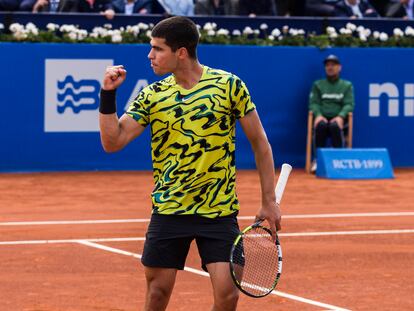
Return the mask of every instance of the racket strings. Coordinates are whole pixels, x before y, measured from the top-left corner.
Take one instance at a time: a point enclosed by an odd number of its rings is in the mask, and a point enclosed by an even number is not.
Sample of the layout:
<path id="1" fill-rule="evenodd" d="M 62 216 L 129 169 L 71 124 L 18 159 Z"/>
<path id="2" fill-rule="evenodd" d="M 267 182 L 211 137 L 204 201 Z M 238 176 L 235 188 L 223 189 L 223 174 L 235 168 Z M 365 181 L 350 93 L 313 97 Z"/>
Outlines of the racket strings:
<path id="1" fill-rule="evenodd" d="M 278 249 L 270 234 L 261 227 L 254 228 L 245 233 L 236 246 L 233 258 L 233 262 L 238 266 L 235 266 L 235 274 L 242 289 L 256 296 L 260 296 L 266 294 L 273 289 L 276 281 L 279 270 L 279 258 Z"/>

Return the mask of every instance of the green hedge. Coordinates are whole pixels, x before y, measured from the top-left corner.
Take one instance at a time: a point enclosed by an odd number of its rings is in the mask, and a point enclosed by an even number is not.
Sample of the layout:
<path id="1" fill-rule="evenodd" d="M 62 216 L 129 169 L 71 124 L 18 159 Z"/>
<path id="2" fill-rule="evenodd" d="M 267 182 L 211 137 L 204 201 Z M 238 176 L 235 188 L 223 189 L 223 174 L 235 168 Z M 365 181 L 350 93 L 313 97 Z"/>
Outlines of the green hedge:
<path id="1" fill-rule="evenodd" d="M 414 47 L 414 29 L 410 25 L 404 30 L 396 28 L 392 35 L 348 23 L 345 28 L 337 29 L 328 26 L 324 34 L 307 33 L 302 29 L 296 29 L 285 26 L 281 29 L 269 30 L 267 24 L 262 24 L 259 29 L 246 28 L 242 30 L 235 30 L 231 32 L 225 29 L 217 29 L 216 23 L 206 23 L 203 27 L 199 26 L 200 35 L 200 42 L 206 44 L 258 45 L 265 46 L 314 46 L 322 48 L 331 47 Z M 76 43 L 111 43 L 115 44 L 128 43 L 149 43 L 151 30 L 154 25 L 141 23 L 113 30 L 110 24 L 94 28 L 91 32 L 81 29 L 75 25 L 60 25 L 49 23 L 45 29 L 38 29 L 32 22 L 25 25 L 14 23 L 7 29 L 0 23 L 0 42 L 41 42 Z"/>

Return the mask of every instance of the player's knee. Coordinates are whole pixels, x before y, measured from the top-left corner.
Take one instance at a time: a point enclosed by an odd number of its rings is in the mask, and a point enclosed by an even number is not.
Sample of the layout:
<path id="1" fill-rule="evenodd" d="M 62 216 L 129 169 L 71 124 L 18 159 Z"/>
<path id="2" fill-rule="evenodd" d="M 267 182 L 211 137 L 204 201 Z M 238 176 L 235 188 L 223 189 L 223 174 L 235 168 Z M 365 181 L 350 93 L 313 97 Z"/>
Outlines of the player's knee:
<path id="1" fill-rule="evenodd" d="M 329 128 L 332 132 L 333 131 L 339 132 L 341 130 L 337 123 L 335 122 L 331 122 L 333 123 L 329 123 Z"/>
<path id="2" fill-rule="evenodd" d="M 321 132 L 325 131 L 328 127 L 328 124 L 326 122 L 322 121 L 320 122 L 319 122 L 315 128 L 316 133 L 317 132 Z"/>
<path id="3" fill-rule="evenodd" d="M 238 290 L 233 290 L 233 291 L 221 294 L 216 297 L 215 302 L 215 308 L 212 310 L 219 311 L 232 311 L 236 310 L 237 305 L 239 297 L 239 293 Z"/>
<path id="4" fill-rule="evenodd" d="M 149 301 L 162 302 L 163 302 L 169 299 L 170 293 L 170 292 L 169 288 L 158 286 L 153 284 L 148 286 L 148 290 L 147 297 Z"/>

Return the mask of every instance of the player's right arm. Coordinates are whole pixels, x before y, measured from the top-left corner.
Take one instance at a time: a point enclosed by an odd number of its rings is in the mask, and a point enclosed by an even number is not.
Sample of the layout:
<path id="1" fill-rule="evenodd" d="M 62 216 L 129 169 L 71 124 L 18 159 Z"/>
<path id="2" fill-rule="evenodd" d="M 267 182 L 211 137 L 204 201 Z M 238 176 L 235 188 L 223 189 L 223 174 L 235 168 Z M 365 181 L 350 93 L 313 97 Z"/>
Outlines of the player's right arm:
<path id="1" fill-rule="evenodd" d="M 125 113 L 119 120 L 116 114 L 104 114 L 100 113 L 99 121 L 100 125 L 100 130 L 101 142 L 103 147 L 106 152 L 114 152 L 118 151 L 122 149 L 130 142 L 137 137 L 144 131 L 145 127 L 144 127 L 138 123 L 132 118 Z"/>
<path id="2" fill-rule="evenodd" d="M 115 152 L 122 149 L 131 141 L 140 135 L 144 131 L 145 127 L 138 123 L 131 117 L 125 114 L 119 119 L 116 112 L 116 106 L 115 95 L 116 89 L 126 80 L 126 71 L 123 66 L 111 66 L 106 68 L 101 94 L 101 98 L 99 119 L 101 142 L 103 147 L 106 152 Z"/>

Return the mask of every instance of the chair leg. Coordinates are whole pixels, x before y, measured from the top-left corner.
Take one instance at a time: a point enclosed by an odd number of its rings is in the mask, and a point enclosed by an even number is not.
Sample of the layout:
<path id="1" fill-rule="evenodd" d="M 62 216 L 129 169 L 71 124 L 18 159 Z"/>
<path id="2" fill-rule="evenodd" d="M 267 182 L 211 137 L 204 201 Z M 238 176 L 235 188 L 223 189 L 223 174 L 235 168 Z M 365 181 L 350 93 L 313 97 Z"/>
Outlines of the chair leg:
<path id="1" fill-rule="evenodd" d="M 353 114 L 351 111 L 348 115 L 348 133 L 347 146 L 348 148 L 352 148 L 353 142 Z"/>
<path id="2" fill-rule="evenodd" d="M 311 168 L 312 148 L 313 125 L 313 115 L 312 111 L 309 111 L 308 116 L 307 138 L 306 150 L 306 154 L 305 171 L 310 174 Z"/>

